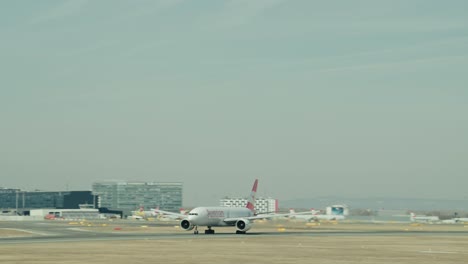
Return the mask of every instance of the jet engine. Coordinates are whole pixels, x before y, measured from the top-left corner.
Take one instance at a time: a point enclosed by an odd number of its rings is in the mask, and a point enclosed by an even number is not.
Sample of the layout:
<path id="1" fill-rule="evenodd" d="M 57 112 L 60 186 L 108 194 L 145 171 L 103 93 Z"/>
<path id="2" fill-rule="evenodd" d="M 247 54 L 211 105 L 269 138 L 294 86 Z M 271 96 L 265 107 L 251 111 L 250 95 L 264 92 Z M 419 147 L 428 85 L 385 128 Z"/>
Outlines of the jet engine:
<path id="1" fill-rule="evenodd" d="M 192 223 L 186 219 L 182 220 L 180 223 L 180 227 L 185 230 L 189 231 L 193 229 L 194 228 L 194 224 L 193 226 Z"/>
<path id="2" fill-rule="evenodd" d="M 246 232 L 246 231 L 250 230 L 251 226 L 251 224 L 249 220 L 244 219 L 241 219 L 237 220 L 235 225 L 238 231 L 242 232 Z"/>

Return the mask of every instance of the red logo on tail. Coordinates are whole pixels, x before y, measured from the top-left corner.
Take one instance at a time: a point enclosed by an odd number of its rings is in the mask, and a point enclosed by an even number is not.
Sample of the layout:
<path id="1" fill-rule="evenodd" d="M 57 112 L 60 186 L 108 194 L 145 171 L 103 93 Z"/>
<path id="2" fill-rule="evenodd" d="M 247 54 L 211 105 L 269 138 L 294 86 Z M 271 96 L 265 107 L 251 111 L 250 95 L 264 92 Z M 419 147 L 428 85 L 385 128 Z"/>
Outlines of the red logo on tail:
<path id="1" fill-rule="evenodd" d="M 257 192 L 258 179 L 256 179 L 253 186 L 251 193 L 248 200 L 247 205 L 246 207 L 252 211 L 254 211 L 255 200 L 256 190 Z"/>

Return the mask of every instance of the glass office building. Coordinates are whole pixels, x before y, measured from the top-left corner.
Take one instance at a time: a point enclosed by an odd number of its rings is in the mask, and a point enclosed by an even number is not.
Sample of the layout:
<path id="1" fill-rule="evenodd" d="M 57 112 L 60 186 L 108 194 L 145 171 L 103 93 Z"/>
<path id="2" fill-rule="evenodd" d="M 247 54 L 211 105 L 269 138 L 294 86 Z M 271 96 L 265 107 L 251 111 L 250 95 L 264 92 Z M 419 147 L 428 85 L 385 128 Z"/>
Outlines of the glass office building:
<path id="1" fill-rule="evenodd" d="M 278 199 L 268 198 L 259 197 L 255 199 L 255 209 L 256 213 L 269 213 L 278 212 Z M 246 207 L 248 201 L 247 198 L 233 197 L 226 197 L 220 200 L 220 206 L 225 207 Z"/>
<path id="2" fill-rule="evenodd" d="M 25 210 L 43 208 L 72 209 L 80 209 L 79 204 L 95 204 L 96 198 L 92 195 L 91 191 L 25 191 L 18 189 L 14 189 L 0 188 L 0 208 L 5 209 L 12 209 Z"/>
<path id="3" fill-rule="evenodd" d="M 162 210 L 173 211 L 178 211 L 182 204 L 182 183 L 178 182 L 137 182 L 115 181 L 104 181 L 93 183 L 93 193 L 99 197 L 98 202 L 99 207 L 121 210 L 128 215 L 133 211 L 143 206 L 145 210 L 158 207 Z"/>

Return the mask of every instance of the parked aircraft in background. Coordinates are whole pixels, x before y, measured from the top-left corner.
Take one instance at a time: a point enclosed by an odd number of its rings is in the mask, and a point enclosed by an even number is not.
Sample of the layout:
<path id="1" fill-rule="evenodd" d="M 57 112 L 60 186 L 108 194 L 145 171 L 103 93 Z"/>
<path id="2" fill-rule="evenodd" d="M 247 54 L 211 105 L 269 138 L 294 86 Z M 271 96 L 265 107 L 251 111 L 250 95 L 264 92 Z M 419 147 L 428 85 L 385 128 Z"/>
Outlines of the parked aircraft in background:
<path id="1" fill-rule="evenodd" d="M 468 218 L 454 218 L 452 219 L 458 223 L 460 222 L 461 223 L 468 223 Z"/>
<path id="2" fill-rule="evenodd" d="M 459 224 L 468 223 L 468 218 L 462 218 L 458 217 L 452 218 L 450 219 L 440 220 L 438 216 L 434 216 L 416 215 L 414 213 L 410 213 L 410 218 L 411 222 L 439 224 Z"/>
<path id="3" fill-rule="evenodd" d="M 152 210 L 152 215 L 156 217 L 158 220 L 165 221 L 169 221 L 182 220 L 184 217 L 179 216 L 182 215 L 186 216 L 188 212 L 185 209 L 181 208 L 179 210 L 179 215 L 177 215 L 162 213 L 163 212 L 159 210 L 159 207 L 156 207 L 158 208 Z"/>
<path id="4" fill-rule="evenodd" d="M 468 218 L 454 218 L 450 219 L 442 220 L 441 223 L 446 224 L 455 224 L 464 223 L 468 223 Z"/>
<path id="5" fill-rule="evenodd" d="M 428 223 L 435 223 L 440 221 L 439 217 L 437 216 L 433 216 L 419 215 L 419 216 L 411 212 L 410 215 L 410 220 L 411 222 Z"/>
<path id="6" fill-rule="evenodd" d="M 217 227 L 232 226 L 236 227 L 236 234 L 245 234 L 252 226 L 253 221 L 257 219 L 263 219 L 277 217 L 283 217 L 291 214 L 264 214 L 260 216 L 255 215 L 254 209 L 256 192 L 257 190 L 258 181 L 256 178 L 246 207 L 197 207 L 193 209 L 186 215 L 158 210 L 154 210 L 165 214 L 169 214 L 181 217 L 180 227 L 185 230 L 194 230 L 194 234 L 198 234 L 198 226 L 207 226 L 208 229 L 205 230 L 205 234 L 213 234 L 215 233 L 212 227 Z"/>
<path id="7" fill-rule="evenodd" d="M 139 210 L 135 211 L 132 211 L 131 214 L 132 214 L 130 218 L 135 219 L 143 219 L 149 217 L 150 217 L 154 214 L 153 210 L 147 211 L 145 211 L 143 206 L 140 206 Z"/>
<path id="8" fill-rule="evenodd" d="M 296 213 L 294 209 L 290 209 L 290 213 L 289 218 L 290 219 L 304 220 L 310 222 L 315 221 L 326 220 L 330 221 L 335 220 L 344 220 L 346 216 L 342 215 L 334 215 L 320 214 L 320 211 L 315 210 L 312 208 L 310 212 L 304 213 Z"/>
<path id="9" fill-rule="evenodd" d="M 440 223 L 445 224 L 455 224 L 458 222 L 454 219 L 444 219 L 446 220 L 441 220 Z"/>
<path id="10" fill-rule="evenodd" d="M 160 213 L 158 212 L 159 208 L 160 207 L 156 207 L 155 209 L 146 210 L 141 206 L 138 211 L 134 211 L 130 212 L 133 214 L 127 218 L 130 219 L 134 219 L 138 220 L 147 219 L 152 217 L 156 217 L 159 220 L 179 220 L 182 218 L 178 216 L 177 216 Z M 180 208 L 180 214 L 181 214 L 185 215 L 187 211 L 182 208 Z"/>

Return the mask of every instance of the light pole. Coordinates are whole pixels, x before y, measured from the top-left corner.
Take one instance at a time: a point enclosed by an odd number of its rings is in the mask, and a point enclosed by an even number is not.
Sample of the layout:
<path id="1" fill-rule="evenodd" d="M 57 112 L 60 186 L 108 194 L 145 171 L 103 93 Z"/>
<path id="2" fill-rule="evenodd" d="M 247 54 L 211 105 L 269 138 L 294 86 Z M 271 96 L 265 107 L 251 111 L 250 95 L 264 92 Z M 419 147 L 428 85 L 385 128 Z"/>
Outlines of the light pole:
<path id="1" fill-rule="evenodd" d="M 18 212 L 18 198 L 19 194 L 17 189 L 16 191 L 16 208 L 15 213 L 17 216 Z"/>

